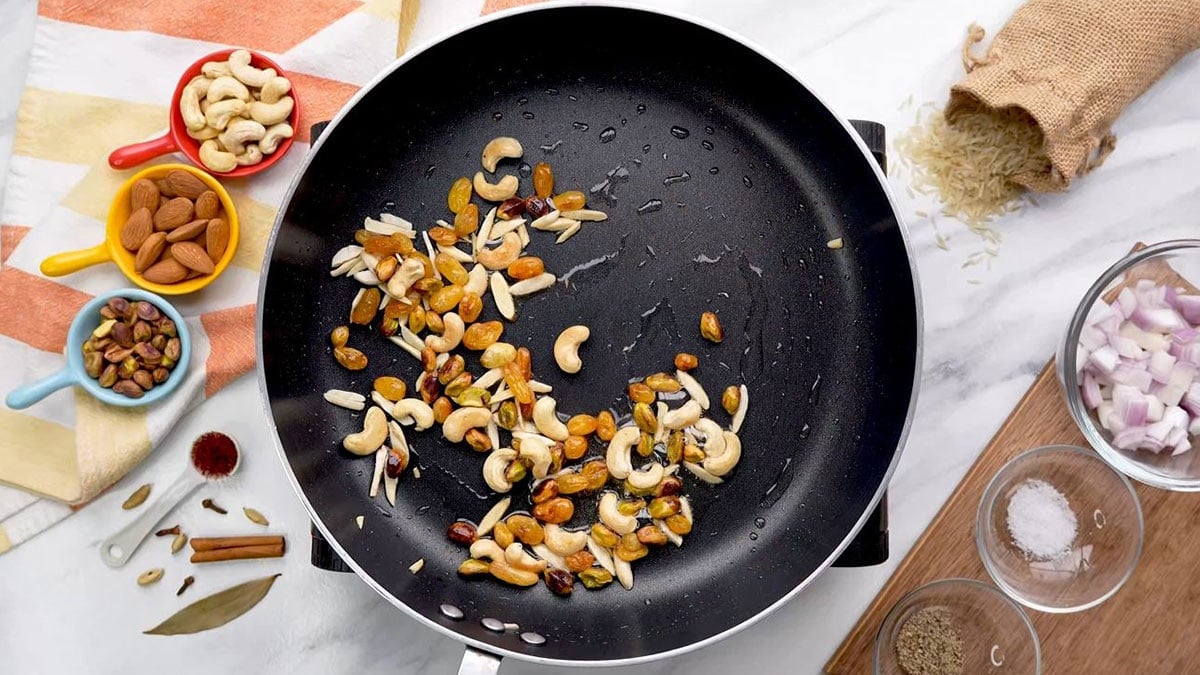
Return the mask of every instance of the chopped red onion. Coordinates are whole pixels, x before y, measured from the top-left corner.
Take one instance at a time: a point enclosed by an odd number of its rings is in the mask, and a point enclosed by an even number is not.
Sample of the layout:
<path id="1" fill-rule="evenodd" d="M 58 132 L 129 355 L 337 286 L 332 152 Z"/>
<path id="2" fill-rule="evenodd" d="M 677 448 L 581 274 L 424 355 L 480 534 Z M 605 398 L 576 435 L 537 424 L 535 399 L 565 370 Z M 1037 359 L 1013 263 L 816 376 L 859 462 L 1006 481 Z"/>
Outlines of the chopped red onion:
<path id="1" fill-rule="evenodd" d="M 1200 296 L 1194 295 L 1178 295 L 1177 300 L 1176 309 L 1180 312 L 1187 321 L 1193 324 L 1200 324 Z"/>
<path id="2" fill-rule="evenodd" d="M 1167 333 L 1189 327 L 1181 316 L 1174 310 L 1168 307 L 1151 307 L 1141 306 L 1128 317 L 1139 327 L 1146 331 L 1151 331 L 1163 333 Z"/>
<path id="3" fill-rule="evenodd" d="M 1120 361 L 1120 356 L 1116 350 L 1110 346 L 1106 345 L 1092 352 L 1089 357 L 1089 363 L 1093 365 L 1105 374 L 1111 374 L 1116 368 Z"/>
<path id="4" fill-rule="evenodd" d="M 1083 374 L 1082 391 L 1082 397 L 1084 402 L 1088 409 L 1097 409 L 1103 400 L 1101 394 L 1099 385 L 1093 376 L 1089 373 Z"/>

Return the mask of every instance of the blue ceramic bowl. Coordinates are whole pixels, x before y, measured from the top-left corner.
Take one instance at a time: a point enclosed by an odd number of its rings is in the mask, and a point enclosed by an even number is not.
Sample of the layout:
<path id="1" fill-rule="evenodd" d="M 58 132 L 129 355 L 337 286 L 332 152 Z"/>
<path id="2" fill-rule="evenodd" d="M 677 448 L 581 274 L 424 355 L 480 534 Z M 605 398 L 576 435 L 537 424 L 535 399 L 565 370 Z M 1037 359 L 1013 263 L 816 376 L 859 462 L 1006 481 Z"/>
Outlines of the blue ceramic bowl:
<path id="1" fill-rule="evenodd" d="M 182 316 L 172 305 L 158 295 L 140 289 L 124 288 L 99 295 L 82 307 L 70 325 L 67 341 L 67 367 L 43 379 L 22 386 L 8 393 L 5 402 L 10 409 L 25 409 L 58 390 L 70 386 L 80 386 L 92 396 L 107 404 L 123 407 L 139 407 L 152 404 L 170 395 L 185 377 L 191 359 L 191 342 L 188 328 Z M 156 386 L 139 398 L 130 398 L 100 386 L 97 380 L 90 377 L 84 367 L 82 346 L 102 320 L 99 311 L 113 297 L 150 302 L 175 323 L 181 346 L 180 359 L 165 382 Z"/>

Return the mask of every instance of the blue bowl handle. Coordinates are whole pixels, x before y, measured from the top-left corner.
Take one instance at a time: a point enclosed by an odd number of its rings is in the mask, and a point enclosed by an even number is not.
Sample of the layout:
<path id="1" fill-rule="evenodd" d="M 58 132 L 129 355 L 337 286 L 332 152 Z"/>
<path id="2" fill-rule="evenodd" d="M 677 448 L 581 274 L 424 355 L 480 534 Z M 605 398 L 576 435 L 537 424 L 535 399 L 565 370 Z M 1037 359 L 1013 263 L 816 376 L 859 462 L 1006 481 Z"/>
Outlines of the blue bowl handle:
<path id="1" fill-rule="evenodd" d="M 76 378 L 69 368 L 65 368 L 49 376 L 14 389 L 7 395 L 5 402 L 8 408 L 16 410 L 27 408 L 58 390 L 78 383 Z"/>

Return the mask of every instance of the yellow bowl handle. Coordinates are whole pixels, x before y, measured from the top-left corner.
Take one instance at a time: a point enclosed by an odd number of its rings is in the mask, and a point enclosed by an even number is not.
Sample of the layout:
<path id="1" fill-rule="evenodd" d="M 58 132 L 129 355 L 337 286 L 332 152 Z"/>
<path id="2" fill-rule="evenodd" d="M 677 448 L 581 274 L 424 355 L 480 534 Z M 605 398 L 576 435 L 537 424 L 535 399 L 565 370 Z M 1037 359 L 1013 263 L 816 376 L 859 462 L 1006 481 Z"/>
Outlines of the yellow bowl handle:
<path id="1" fill-rule="evenodd" d="M 106 243 L 102 243 L 94 247 L 52 255 L 44 260 L 40 266 L 41 272 L 47 276 L 57 277 L 73 273 L 90 266 L 110 261 L 111 257 Z"/>

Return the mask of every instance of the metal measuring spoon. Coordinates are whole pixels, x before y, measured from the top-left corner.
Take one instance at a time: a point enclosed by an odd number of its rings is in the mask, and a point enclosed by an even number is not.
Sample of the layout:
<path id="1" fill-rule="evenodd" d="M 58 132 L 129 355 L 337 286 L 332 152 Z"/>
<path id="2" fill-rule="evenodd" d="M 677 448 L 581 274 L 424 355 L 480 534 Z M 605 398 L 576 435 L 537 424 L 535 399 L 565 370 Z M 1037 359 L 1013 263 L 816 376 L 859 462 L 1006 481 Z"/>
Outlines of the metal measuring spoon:
<path id="1" fill-rule="evenodd" d="M 194 442 L 190 457 L 190 464 L 159 498 L 140 513 L 133 521 L 101 543 L 100 554 L 103 561 L 112 568 L 120 567 L 125 564 L 158 523 L 164 517 L 197 488 L 206 482 L 222 480 L 232 476 L 240 465 L 242 454 L 236 441 L 232 437 L 221 433 L 232 441 L 236 458 L 232 467 L 227 470 L 214 470 L 203 465 L 197 455 L 198 442 L 208 434 L 203 434 Z"/>

